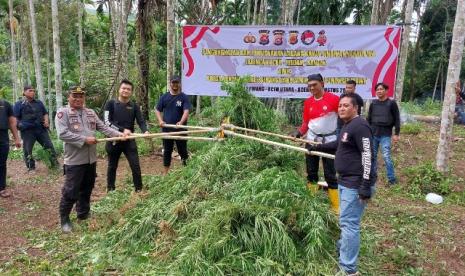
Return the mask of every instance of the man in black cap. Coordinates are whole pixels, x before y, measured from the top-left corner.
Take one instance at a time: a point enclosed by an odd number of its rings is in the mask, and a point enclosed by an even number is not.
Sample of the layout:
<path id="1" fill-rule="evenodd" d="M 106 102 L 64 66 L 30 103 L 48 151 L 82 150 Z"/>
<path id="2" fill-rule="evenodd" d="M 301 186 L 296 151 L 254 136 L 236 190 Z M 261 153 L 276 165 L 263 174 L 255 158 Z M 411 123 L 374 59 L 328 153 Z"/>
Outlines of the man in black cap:
<path id="1" fill-rule="evenodd" d="M 7 160 L 9 151 L 9 142 L 8 129 L 10 129 L 13 135 L 15 142 L 16 147 L 21 147 L 21 141 L 19 137 L 16 125 L 16 120 L 13 115 L 13 111 L 10 103 L 3 99 L 0 99 L 0 197 L 5 198 L 11 195 L 6 189 Z"/>
<path id="2" fill-rule="evenodd" d="M 62 191 L 62 197 L 60 201 L 59 210 L 62 232 L 67 233 L 72 232 L 72 225 L 69 216 L 74 204 L 76 204 L 77 219 L 86 220 L 90 214 L 90 202 L 91 194 L 95 184 L 97 153 L 96 148 L 97 140 L 95 136 L 96 131 L 100 131 L 107 136 L 114 137 L 126 135 L 104 124 L 98 117 L 92 109 L 85 108 L 85 91 L 78 86 L 70 87 L 68 98 L 68 106 L 60 108 L 56 115 L 56 129 L 58 136 L 64 143 L 64 163 L 65 181 Z"/>
<path id="3" fill-rule="evenodd" d="M 182 92 L 181 93 L 180 80 L 179 76 L 175 76 L 170 78 L 170 87 L 169 91 L 162 95 L 155 109 L 155 112 L 160 126 L 163 132 L 181 131 L 185 129 L 176 129 L 165 127 L 163 126 L 166 124 L 186 125 L 188 118 L 191 105 L 187 96 L 187 95 Z M 187 141 L 183 140 L 175 140 L 163 139 L 163 149 L 164 147 L 163 155 L 164 173 L 167 174 L 171 164 L 171 156 L 175 142 L 179 154 L 181 158 L 184 166 L 188 157 L 187 145 Z"/>
<path id="4" fill-rule="evenodd" d="M 21 133 L 21 137 L 23 141 L 23 145 L 24 159 L 29 172 L 35 170 L 35 161 L 32 155 L 33 147 L 36 141 L 46 150 L 50 153 L 52 166 L 57 168 L 58 164 L 55 150 L 48 133 L 49 123 L 49 119 L 48 112 L 41 101 L 35 99 L 35 89 L 31 86 L 25 86 L 23 92 L 24 98 L 21 100 L 15 103 L 13 110 L 14 115 L 18 121 L 18 127 Z"/>
<path id="5" fill-rule="evenodd" d="M 119 87 L 119 95 L 117 100 L 113 99 L 107 102 L 104 113 L 104 120 L 106 125 L 111 127 L 114 129 L 129 135 L 134 132 L 134 123 L 136 120 L 142 132 L 148 133 L 146 123 L 139 107 L 135 102 L 130 100 L 132 94 L 133 84 L 128 80 L 122 80 Z M 107 191 L 111 191 L 115 189 L 116 170 L 117 170 L 119 159 L 122 152 L 125 155 L 131 168 L 134 186 L 136 193 L 142 189 L 142 182 L 141 171 L 137 147 L 135 139 L 118 142 L 106 142 L 106 150 L 108 154 L 107 185 Z"/>

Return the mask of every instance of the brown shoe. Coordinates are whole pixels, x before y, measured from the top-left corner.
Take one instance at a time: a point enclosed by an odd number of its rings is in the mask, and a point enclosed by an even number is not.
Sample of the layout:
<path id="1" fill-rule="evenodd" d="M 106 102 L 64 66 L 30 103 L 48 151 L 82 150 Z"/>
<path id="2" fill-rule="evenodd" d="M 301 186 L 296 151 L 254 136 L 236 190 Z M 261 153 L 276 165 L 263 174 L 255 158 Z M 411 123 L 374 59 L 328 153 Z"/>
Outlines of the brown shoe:
<path id="1" fill-rule="evenodd" d="M 7 198 L 11 196 L 11 193 L 6 190 L 2 190 L 1 192 L 0 190 L 0 197 L 5 198 Z"/>

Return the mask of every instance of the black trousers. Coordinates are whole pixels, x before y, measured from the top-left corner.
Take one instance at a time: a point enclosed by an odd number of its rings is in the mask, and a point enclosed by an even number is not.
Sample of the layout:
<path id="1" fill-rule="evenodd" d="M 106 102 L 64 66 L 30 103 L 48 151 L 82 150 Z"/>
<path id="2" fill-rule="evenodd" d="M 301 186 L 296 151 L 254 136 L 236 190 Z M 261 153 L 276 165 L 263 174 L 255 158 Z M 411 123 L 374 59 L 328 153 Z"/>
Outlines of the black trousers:
<path id="1" fill-rule="evenodd" d="M 23 141 L 23 146 L 24 160 L 28 169 L 35 169 L 35 161 L 32 155 L 34 145 L 36 141 L 46 150 L 48 150 L 51 156 L 51 163 L 53 166 L 58 165 L 57 156 L 49 135 L 45 128 L 30 128 L 32 129 L 21 130 L 21 137 Z"/>
<path id="2" fill-rule="evenodd" d="M 188 158 L 187 144 L 187 140 L 179 140 L 163 139 L 163 149 L 164 147 L 163 156 L 163 165 L 168 168 L 171 164 L 171 158 L 173 150 L 174 144 L 175 142 L 176 144 L 177 150 L 182 159 L 182 163 L 185 165 Z"/>
<path id="3" fill-rule="evenodd" d="M 106 150 L 108 154 L 107 182 L 107 190 L 114 190 L 115 188 L 116 172 L 121 154 L 123 153 L 128 161 L 132 172 L 133 181 L 135 190 L 137 191 L 142 189 L 142 182 L 141 171 L 138 153 L 137 145 L 134 139 L 126 141 L 118 142 L 114 144 L 111 142 L 106 142 Z"/>
<path id="4" fill-rule="evenodd" d="M 333 189 L 337 189 L 338 187 L 336 175 L 336 171 L 334 165 L 334 160 L 332 159 L 322 157 L 323 166 L 324 174 L 325 181 L 327 182 L 329 188 Z M 312 183 L 317 183 L 319 178 L 318 176 L 319 166 L 320 157 L 313 155 L 306 155 L 307 180 Z M 335 154 L 332 151 L 331 154 Z"/>
<path id="5" fill-rule="evenodd" d="M 96 162 L 91 164 L 75 165 L 64 165 L 65 181 L 62 191 L 62 196 L 60 201 L 59 210 L 61 222 L 62 224 L 69 221 L 69 216 L 74 204 L 76 204 L 77 218 L 86 218 L 90 211 L 90 202 L 91 194 L 95 184 L 96 172 Z"/>
<path id="6" fill-rule="evenodd" d="M 0 130 L 0 191 L 4 190 L 6 187 L 7 161 L 7 160 L 9 152 L 9 143 L 8 130 Z"/>

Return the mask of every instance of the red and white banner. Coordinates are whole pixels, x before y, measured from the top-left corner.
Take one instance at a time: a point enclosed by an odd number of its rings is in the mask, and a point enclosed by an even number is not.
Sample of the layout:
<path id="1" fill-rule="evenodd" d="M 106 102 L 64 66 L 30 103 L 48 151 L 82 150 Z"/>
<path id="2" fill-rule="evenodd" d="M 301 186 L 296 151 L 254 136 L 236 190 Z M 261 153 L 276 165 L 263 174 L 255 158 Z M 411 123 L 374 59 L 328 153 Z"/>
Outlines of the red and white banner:
<path id="1" fill-rule="evenodd" d="M 357 82 L 356 92 L 366 99 L 375 98 L 374 85 L 382 81 L 390 86 L 389 96 L 393 97 L 401 32 L 401 28 L 396 26 L 216 26 L 188 26 L 183 27 L 182 87 L 185 94 L 196 95 L 225 96 L 226 92 L 221 90 L 221 82 L 233 81 L 239 77 L 249 75 L 251 79 L 247 86 L 250 92 L 259 97 L 308 98 L 307 79 L 308 74 L 321 73 L 325 81 L 325 89 L 336 94 L 342 93 L 347 80 L 352 79 Z"/>

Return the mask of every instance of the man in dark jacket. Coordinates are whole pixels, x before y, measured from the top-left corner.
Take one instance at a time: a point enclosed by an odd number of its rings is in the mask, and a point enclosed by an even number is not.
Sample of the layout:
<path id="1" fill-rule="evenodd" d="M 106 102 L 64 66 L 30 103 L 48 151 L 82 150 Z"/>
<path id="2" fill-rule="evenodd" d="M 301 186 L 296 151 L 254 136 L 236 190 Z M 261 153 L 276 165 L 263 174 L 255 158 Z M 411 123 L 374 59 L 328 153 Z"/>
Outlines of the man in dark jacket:
<path id="1" fill-rule="evenodd" d="M 8 128 L 12 132 L 15 142 L 16 147 L 21 147 L 21 142 L 18 134 L 15 117 L 13 115 L 13 111 L 10 103 L 5 100 L 0 99 L 0 197 L 8 197 L 11 195 L 6 189 L 7 163 L 8 156 L 9 150 L 9 143 Z"/>
<path id="2" fill-rule="evenodd" d="M 24 98 L 21 100 L 15 103 L 13 110 L 14 115 L 18 121 L 18 127 L 20 131 L 23 142 L 24 159 L 29 172 L 35 170 L 35 161 L 32 155 L 33 148 L 36 141 L 46 150 L 51 154 L 51 163 L 54 167 L 58 166 L 57 156 L 55 150 L 48 133 L 49 123 L 49 115 L 43 103 L 39 100 L 35 100 L 35 89 L 31 86 L 25 86 L 23 92 Z"/>
<path id="3" fill-rule="evenodd" d="M 122 80 L 119 87 L 119 92 L 118 99 L 113 99 L 107 102 L 104 113 L 104 120 L 106 125 L 111 127 L 114 129 L 129 135 L 135 131 L 134 124 L 136 120 L 140 128 L 143 133 L 148 133 L 146 123 L 138 105 L 130 99 L 133 91 L 133 84 L 127 80 Z M 137 146 L 135 139 L 117 142 L 106 142 L 106 150 L 108 154 L 107 183 L 107 191 L 111 191 L 115 189 L 116 172 L 118 165 L 119 159 L 122 153 L 126 156 L 132 172 L 134 186 L 136 193 L 142 189 L 142 178 Z"/>
<path id="4" fill-rule="evenodd" d="M 357 111 L 358 107 L 356 98 L 352 93 L 341 96 L 338 110 L 338 114 L 344 123 L 337 141 L 329 143 L 312 146 L 312 150 L 323 151 L 331 151 L 337 148 L 335 156 L 335 167 L 338 174 L 338 184 L 340 203 L 340 218 L 341 237 L 338 242 L 339 258 L 339 264 L 346 274 L 351 275 L 358 275 L 357 262 L 360 245 L 360 224 L 362 216 L 368 200 L 371 198 L 376 180 L 376 172 L 372 170 L 372 164 L 373 160 L 372 151 L 372 132 L 370 127 L 366 121 L 358 115 Z"/>
<path id="5" fill-rule="evenodd" d="M 368 111 L 367 120 L 373 131 L 374 165 L 375 171 L 377 168 L 377 157 L 378 149 L 380 146 L 386 168 L 388 181 L 390 185 L 394 185 L 397 182 L 395 174 L 393 162 L 391 156 L 391 141 L 396 144 L 399 140 L 400 126 L 400 115 L 397 103 L 389 98 L 387 94 L 389 87 L 383 83 L 378 83 L 375 87 L 378 99 L 373 101 Z M 394 135 L 392 135 L 392 130 L 394 126 Z"/>

